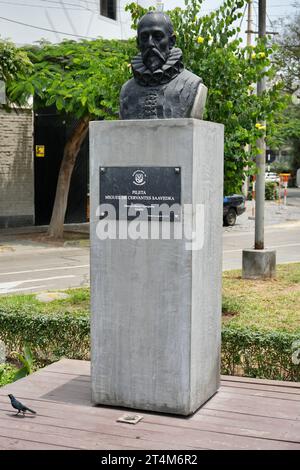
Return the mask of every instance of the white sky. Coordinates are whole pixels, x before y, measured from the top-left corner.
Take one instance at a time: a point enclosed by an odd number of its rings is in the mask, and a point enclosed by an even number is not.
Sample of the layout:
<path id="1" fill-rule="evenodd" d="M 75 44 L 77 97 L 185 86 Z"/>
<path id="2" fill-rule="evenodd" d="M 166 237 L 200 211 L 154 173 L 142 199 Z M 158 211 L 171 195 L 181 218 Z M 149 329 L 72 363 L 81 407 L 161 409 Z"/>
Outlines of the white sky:
<path id="1" fill-rule="evenodd" d="M 0 37 L 5 38 L 10 38 L 17 44 L 31 43 L 45 37 L 54 42 L 60 41 L 63 37 L 76 38 L 76 35 L 80 36 L 95 37 L 101 35 L 105 37 L 115 37 L 120 36 L 120 27 L 114 22 L 98 16 L 98 9 L 99 0 L 0 0 Z M 297 7 L 297 0 L 267 0 L 267 29 L 273 31 L 280 31 L 280 25 L 275 24 L 282 18 L 293 17 L 297 11 L 300 12 L 300 0 Z M 128 17 L 124 16 L 124 6 L 127 2 L 122 0 L 118 10 L 122 18 L 121 27 L 121 37 L 127 37 L 129 30 L 130 22 Z M 207 13 L 220 6 L 223 0 L 205 0 L 202 9 L 203 13 Z M 183 6 L 183 0 L 164 0 L 165 10 L 177 6 Z M 254 9 L 253 13 L 254 27 L 257 31 L 258 0 L 254 0 Z M 247 15 L 246 12 L 242 24 L 241 38 L 245 39 L 246 21 Z M 155 4 L 155 0 L 140 0 L 140 3 Z M 52 33 L 47 29 L 58 31 L 60 33 Z M 69 33 L 65 35 L 60 32 Z"/>

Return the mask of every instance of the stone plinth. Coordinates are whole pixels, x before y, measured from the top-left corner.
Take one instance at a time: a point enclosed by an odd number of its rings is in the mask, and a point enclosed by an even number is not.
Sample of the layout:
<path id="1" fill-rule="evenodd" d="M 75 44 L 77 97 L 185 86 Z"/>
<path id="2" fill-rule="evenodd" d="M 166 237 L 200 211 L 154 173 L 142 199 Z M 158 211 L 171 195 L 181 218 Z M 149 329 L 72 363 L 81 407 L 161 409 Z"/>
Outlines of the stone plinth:
<path id="1" fill-rule="evenodd" d="M 94 403 L 187 415 L 192 413 L 218 390 L 220 375 L 219 371 L 221 338 L 221 303 L 223 180 L 223 125 L 191 119 L 91 122 L 90 133 L 91 254 L 91 280 L 92 396 Z M 177 224 L 185 225 L 186 231 L 197 230 L 197 240 L 192 251 L 187 239 L 112 239 L 100 240 L 96 233 L 100 215 L 96 212 L 99 204 L 100 182 L 99 172 L 101 167 L 140 167 L 180 167 L 181 175 L 181 206 L 189 205 Z M 120 220 L 121 228 L 126 229 L 130 221 Z M 161 226 L 168 222 L 149 222 Z"/>
<path id="2" fill-rule="evenodd" d="M 242 257 L 242 277 L 246 279 L 263 279 L 274 278 L 276 275 L 276 251 L 269 249 L 247 249 L 243 250 Z"/>

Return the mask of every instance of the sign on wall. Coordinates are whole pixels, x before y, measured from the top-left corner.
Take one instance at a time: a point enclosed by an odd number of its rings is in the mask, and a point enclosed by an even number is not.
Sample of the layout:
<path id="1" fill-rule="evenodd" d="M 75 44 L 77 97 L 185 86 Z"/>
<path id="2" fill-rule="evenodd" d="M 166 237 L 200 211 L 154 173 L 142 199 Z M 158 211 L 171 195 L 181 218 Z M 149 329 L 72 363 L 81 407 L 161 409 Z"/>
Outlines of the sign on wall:
<path id="1" fill-rule="evenodd" d="M 36 145 L 35 148 L 36 157 L 45 157 L 45 146 L 43 145 Z"/>
<path id="2" fill-rule="evenodd" d="M 139 214 L 144 213 L 149 220 L 180 220 L 181 188 L 181 168 L 177 167 L 100 167 L 100 205 L 109 204 L 113 206 L 116 212 L 116 219 L 123 219 L 132 220 Z M 156 213 L 154 210 L 163 204 L 167 208 L 172 208 L 171 212 L 166 209 L 166 214 Z M 104 218 L 107 214 L 103 214 L 100 218 Z"/>

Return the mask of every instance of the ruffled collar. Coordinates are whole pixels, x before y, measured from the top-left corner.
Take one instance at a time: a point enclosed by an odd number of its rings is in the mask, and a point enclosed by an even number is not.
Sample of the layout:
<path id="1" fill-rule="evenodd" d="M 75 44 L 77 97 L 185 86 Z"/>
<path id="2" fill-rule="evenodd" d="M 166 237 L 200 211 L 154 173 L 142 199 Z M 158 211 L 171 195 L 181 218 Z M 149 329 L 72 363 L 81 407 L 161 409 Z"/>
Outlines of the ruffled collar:
<path id="1" fill-rule="evenodd" d="M 182 60 L 182 53 L 181 49 L 177 48 L 172 48 L 169 56 L 165 64 L 159 69 L 153 72 L 152 72 L 143 64 L 141 53 L 140 53 L 133 59 L 131 64 L 134 77 L 138 84 L 144 86 L 154 86 L 161 85 L 165 84 L 169 82 L 174 78 L 181 73 L 184 68 Z"/>

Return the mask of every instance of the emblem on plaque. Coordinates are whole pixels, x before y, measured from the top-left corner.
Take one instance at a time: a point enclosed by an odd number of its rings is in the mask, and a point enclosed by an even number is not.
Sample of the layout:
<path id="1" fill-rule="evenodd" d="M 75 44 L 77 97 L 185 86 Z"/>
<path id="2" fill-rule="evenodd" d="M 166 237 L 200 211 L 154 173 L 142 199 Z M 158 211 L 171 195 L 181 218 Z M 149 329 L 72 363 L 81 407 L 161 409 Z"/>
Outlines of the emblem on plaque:
<path id="1" fill-rule="evenodd" d="M 141 170 L 136 170 L 133 174 L 134 179 L 133 182 L 136 185 L 141 186 L 145 184 L 146 182 L 146 176 L 147 176 L 145 172 Z"/>

